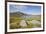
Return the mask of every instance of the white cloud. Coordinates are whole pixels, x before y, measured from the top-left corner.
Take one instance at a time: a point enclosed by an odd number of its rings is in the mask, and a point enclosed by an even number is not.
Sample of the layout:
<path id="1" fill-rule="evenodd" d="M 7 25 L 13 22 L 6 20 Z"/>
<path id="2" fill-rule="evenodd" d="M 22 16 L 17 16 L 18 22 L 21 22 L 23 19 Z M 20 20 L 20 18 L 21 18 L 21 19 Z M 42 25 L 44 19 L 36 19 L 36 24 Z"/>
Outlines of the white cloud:
<path id="1" fill-rule="evenodd" d="M 26 9 L 27 7 L 23 5 L 15 5 L 14 8 L 17 8 L 15 9 L 20 11 Z"/>

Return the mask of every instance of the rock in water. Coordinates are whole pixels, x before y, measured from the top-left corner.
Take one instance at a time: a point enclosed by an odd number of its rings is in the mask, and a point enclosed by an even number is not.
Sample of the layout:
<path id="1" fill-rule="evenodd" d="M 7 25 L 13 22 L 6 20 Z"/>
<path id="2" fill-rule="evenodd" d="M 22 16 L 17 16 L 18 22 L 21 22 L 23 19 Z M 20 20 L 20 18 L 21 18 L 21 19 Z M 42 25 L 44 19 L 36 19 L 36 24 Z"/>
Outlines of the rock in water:
<path id="1" fill-rule="evenodd" d="M 40 22 L 36 20 L 32 20 L 32 22 L 31 20 L 32 24 L 40 24 Z"/>
<path id="2" fill-rule="evenodd" d="M 41 22 L 40 24 L 40 22 L 36 20 L 32 20 L 31 22 L 32 22 L 34 28 L 40 27 Z"/>
<path id="3" fill-rule="evenodd" d="M 27 25 L 25 20 L 21 20 L 20 25 L 20 26 L 24 27 L 28 26 Z"/>

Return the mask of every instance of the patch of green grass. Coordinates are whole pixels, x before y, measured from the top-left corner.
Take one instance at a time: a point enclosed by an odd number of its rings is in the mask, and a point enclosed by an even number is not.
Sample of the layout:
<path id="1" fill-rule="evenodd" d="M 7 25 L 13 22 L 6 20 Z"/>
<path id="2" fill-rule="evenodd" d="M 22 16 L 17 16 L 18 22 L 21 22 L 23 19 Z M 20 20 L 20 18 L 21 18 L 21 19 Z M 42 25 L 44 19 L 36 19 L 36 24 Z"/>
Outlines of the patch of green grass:
<path id="1" fill-rule="evenodd" d="M 22 27 L 18 25 L 19 24 L 13 23 L 11 24 L 10 25 L 10 29 L 16 29 L 17 27 L 17 29 Z"/>
<path id="2" fill-rule="evenodd" d="M 34 26 L 41 27 L 41 24 L 32 24 L 31 21 L 34 20 L 41 21 L 41 19 L 39 18 L 25 18 L 15 17 L 11 16 L 13 17 L 10 17 L 10 29 L 22 28 L 33 28 Z M 30 22 L 27 23 L 31 23 L 25 27 L 20 26 L 19 24 L 21 20 L 25 20 Z"/>

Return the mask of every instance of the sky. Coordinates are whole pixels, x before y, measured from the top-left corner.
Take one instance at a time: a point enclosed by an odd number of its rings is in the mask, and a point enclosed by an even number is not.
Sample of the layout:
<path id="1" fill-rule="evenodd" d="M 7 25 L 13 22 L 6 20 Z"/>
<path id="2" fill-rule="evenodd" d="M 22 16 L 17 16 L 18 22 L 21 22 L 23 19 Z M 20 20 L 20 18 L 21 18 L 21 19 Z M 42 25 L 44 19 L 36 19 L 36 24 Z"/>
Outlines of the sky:
<path id="1" fill-rule="evenodd" d="M 9 8 L 10 10 L 8 11 L 13 12 L 17 12 L 17 11 L 29 14 L 36 15 L 40 15 L 41 11 L 41 6 L 37 6 L 27 5 L 18 5 L 12 4 L 14 5 L 10 4 Z"/>

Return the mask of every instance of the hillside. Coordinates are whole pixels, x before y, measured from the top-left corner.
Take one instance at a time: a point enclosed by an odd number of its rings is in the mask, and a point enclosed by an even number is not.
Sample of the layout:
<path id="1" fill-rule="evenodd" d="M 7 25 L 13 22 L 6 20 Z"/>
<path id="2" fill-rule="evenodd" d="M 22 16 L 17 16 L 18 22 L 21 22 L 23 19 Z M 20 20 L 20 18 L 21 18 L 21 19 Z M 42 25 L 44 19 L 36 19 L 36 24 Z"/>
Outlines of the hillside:
<path id="1" fill-rule="evenodd" d="M 12 12 L 14 13 L 10 13 L 10 16 L 20 17 L 25 18 L 25 17 L 28 18 L 32 18 L 41 17 L 41 15 L 33 15 L 20 12 Z"/>
<path id="2" fill-rule="evenodd" d="M 10 16 L 20 17 L 24 15 L 28 15 L 27 14 L 20 12 L 12 12 L 14 13 L 10 13 Z"/>

